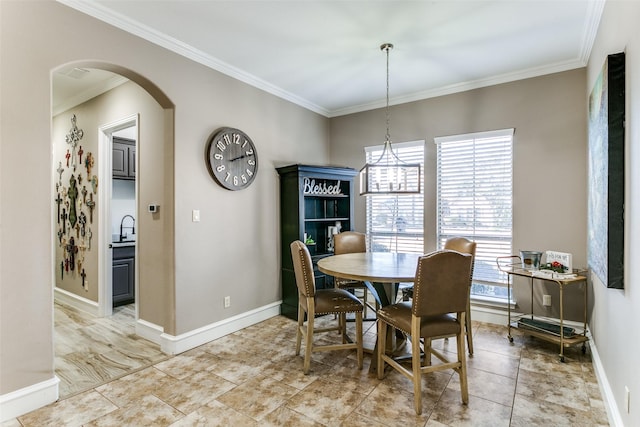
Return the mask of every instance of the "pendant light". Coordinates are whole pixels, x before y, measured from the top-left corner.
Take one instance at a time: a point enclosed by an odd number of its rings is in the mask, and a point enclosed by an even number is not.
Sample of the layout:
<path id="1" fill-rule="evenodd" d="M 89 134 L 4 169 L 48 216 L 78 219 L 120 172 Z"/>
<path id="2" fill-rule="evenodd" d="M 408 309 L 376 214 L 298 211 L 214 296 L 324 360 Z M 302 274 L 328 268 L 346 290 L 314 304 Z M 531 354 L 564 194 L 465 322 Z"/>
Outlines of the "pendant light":
<path id="1" fill-rule="evenodd" d="M 368 163 L 361 169 L 359 174 L 360 182 L 360 195 L 377 194 L 415 194 L 421 192 L 420 185 L 420 164 L 408 164 L 399 159 L 393 151 L 389 128 L 389 53 L 393 48 L 393 44 L 389 43 L 384 43 L 379 48 L 386 53 L 386 134 L 382 155 L 373 163 Z"/>

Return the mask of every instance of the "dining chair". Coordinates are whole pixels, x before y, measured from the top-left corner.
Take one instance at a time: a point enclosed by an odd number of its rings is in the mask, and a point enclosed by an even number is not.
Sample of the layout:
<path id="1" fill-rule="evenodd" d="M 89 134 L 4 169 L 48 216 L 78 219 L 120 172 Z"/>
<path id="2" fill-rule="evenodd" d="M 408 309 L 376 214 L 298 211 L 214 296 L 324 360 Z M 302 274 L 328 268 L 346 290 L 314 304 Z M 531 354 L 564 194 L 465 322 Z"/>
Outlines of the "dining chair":
<path id="1" fill-rule="evenodd" d="M 345 231 L 334 235 L 334 254 L 337 255 L 351 253 L 362 253 L 366 252 L 366 235 L 359 232 L 349 231 Z M 334 286 L 337 288 L 351 290 L 358 289 L 362 289 L 363 293 L 362 301 L 364 305 L 364 316 L 366 320 L 366 311 L 368 307 L 375 311 L 377 310 L 377 303 L 373 307 L 367 300 L 368 291 L 366 285 L 361 281 L 340 278 L 336 277 L 334 280 Z"/>
<path id="2" fill-rule="evenodd" d="M 472 266 L 468 284 L 469 288 L 469 294 L 471 291 L 472 282 L 473 276 L 473 271 L 475 260 L 476 249 L 477 245 L 476 242 L 464 237 L 453 237 L 446 240 L 443 249 L 452 250 L 462 253 L 472 255 Z M 467 303 L 467 309 L 465 315 L 465 329 L 468 351 L 469 355 L 473 357 L 473 344 L 472 333 L 471 312 L 470 297 Z"/>
<path id="3" fill-rule="evenodd" d="M 309 373 L 311 353 L 321 351 L 356 349 L 357 355 L 358 368 L 363 369 L 363 305 L 358 298 L 346 290 L 334 288 L 316 290 L 314 273 L 311 256 L 306 245 L 297 239 L 290 245 L 298 293 L 298 318 L 296 340 L 296 355 L 300 354 L 302 337 L 305 337 L 305 350 L 303 370 L 304 374 Z M 342 336 L 342 344 L 317 345 L 314 341 L 314 334 L 338 330 Z M 321 328 L 315 328 L 315 317 L 328 314 L 338 314 L 338 325 Z M 346 313 L 355 313 L 355 320 L 356 332 L 355 341 L 351 341 L 347 335 L 346 328 Z"/>
<path id="4" fill-rule="evenodd" d="M 413 381 L 415 411 L 418 416 L 422 413 L 421 375 L 441 370 L 452 369 L 459 375 L 462 401 L 465 405 L 469 401 L 466 367 L 466 358 L 464 340 L 464 326 L 467 303 L 469 297 L 468 283 L 472 262 L 472 255 L 449 250 L 435 251 L 419 258 L 414 285 L 414 295 L 412 301 L 405 301 L 383 307 L 378 310 L 378 335 L 377 376 L 383 380 L 386 363 Z M 409 335 L 411 339 L 411 369 L 405 367 L 385 352 L 387 330 L 388 326 L 398 329 Z M 457 360 L 448 359 L 441 351 L 425 346 L 425 361 L 429 352 L 444 362 L 436 365 L 426 365 L 421 358 L 420 338 L 427 340 L 455 335 L 457 343 Z"/>
<path id="5" fill-rule="evenodd" d="M 476 248 L 477 246 L 476 242 L 464 237 L 451 237 L 445 241 L 443 249 L 448 250 L 453 250 L 461 253 L 470 254 L 472 257 L 472 267 L 469 279 L 469 293 L 471 292 L 471 288 L 473 275 L 473 269 L 475 261 Z M 470 298 L 469 297 L 465 320 L 465 331 L 469 356 L 473 356 L 473 347 L 472 330 Z M 404 301 L 413 296 L 413 286 L 402 288 Z"/>

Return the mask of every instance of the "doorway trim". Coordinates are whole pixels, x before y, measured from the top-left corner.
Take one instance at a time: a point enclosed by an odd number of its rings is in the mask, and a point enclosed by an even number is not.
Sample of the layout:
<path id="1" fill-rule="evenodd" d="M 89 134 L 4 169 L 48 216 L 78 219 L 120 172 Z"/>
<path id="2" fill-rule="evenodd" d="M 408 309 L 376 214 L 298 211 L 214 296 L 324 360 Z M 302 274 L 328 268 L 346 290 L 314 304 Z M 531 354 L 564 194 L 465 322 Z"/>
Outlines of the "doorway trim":
<path id="1" fill-rule="evenodd" d="M 113 263 L 111 223 L 112 225 L 111 210 L 112 186 L 112 134 L 117 131 L 134 126 L 136 127 L 136 146 L 138 145 L 139 133 L 139 114 L 134 114 L 98 127 L 98 144 L 101 161 L 99 165 L 99 175 L 101 184 L 99 194 L 100 206 L 98 210 L 100 225 L 98 233 L 98 241 L 100 245 L 98 249 L 98 317 L 112 316 L 113 311 L 112 265 Z M 138 319 L 139 284 L 138 273 L 138 265 L 136 261 L 134 271 L 135 293 L 135 318 Z M 135 192 L 136 208 L 135 217 L 138 217 L 139 184 L 137 179 L 135 185 Z M 138 259 L 138 242 L 135 244 L 135 258 Z M 135 156 L 136 170 L 138 170 L 138 160 L 139 156 Z"/>

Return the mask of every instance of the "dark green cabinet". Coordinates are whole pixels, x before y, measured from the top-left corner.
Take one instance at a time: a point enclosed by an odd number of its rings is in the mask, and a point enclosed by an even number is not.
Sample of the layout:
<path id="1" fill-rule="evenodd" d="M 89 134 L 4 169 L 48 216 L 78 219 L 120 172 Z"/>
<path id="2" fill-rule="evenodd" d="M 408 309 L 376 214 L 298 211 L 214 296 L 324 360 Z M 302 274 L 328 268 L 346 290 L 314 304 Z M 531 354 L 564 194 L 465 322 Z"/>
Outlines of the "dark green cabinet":
<path id="1" fill-rule="evenodd" d="M 115 179 L 125 179 L 134 180 L 136 176 L 135 161 L 136 151 L 135 140 L 118 137 L 113 137 L 112 146 L 112 177 Z"/>
<path id="2" fill-rule="evenodd" d="M 131 245 L 130 246 L 116 247 L 113 248 L 112 276 L 112 283 L 113 307 L 123 305 L 135 302 L 135 246 Z"/>
<path id="3" fill-rule="evenodd" d="M 277 169 L 280 176 L 280 202 L 282 300 L 281 314 L 294 319 L 297 318 L 298 295 L 290 250 L 290 243 L 296 240 L 305 241 L 305 236 L 312 238 L 315 244 L 308 246 L 312 256 L 317 289 L 333 287 L 333 279 L 318 270 L 316 264 L 319 259 L 333 254 L 331 243 L 331 234 L 332 230 L 343 231 L 353 230 L 354 192 L 354 178 L 358 171 L 350 168 L 310 166 L 306 165 L 291 165 Z"/>

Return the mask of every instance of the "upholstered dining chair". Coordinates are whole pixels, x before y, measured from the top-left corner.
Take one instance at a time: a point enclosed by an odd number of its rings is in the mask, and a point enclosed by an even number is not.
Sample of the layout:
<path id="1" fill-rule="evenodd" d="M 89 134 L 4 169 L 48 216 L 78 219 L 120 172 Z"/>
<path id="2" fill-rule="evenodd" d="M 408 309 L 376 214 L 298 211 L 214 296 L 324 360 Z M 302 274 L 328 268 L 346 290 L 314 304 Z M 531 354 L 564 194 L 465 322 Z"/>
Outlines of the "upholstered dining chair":
<path id="1" fill-rule="evenodd" d="M 464 404 L 468 403 L 468 391 L 464 337 L 464 326 L 467 303 L 469 296 L 468 283 L 472 262 L 472 255 L 449 250 L 442 250 L 420 257 L 417 267 L 412 301 L 405 301 L 383 307 L 377 311 L 378 323 L 378 352 L 377 377 L 383 380 L 386 363 L 410 379 L 414 386 L 414 403 L 416 414 L 422 414 L 421 375 L 436 371 L 452 369 L 459 374 L 462 400 Z M 411 337 L 411 370 L 404 366 L 385 353 L 387 326 L 401 330 Z M 428 340 L 455 335 L 457 343 L 457 360 L 450 360 L 442 353 L 430 347 L 425 346 L 425 361 L 428 351 L 444 363 L 435 365 L 425 365 L 421 360 L 420 338 Z"/>
<path id="2" fill-rule="evenodd" d="M 297 240 L 290 245 L 298 293 L 298 318 L 296 340 L 296 355 L 300 354 L 302 337 L 305 337 L 305 350 L 303 370 L 304 374 L 309 373 L 311 352 L 351 349 L 356 349 L 358 368 L 363 369 L 363 305 L 358 298 L 346 290 L 334 288 L 316 290 L 315 279 L 311 257 L 307 247 L 301 241 Z M 342 336 L 342 344 L 315 345 L 314 334 L 338 330 Z M 315 328 L 315 317 L 326 314 L 337 314 L 339 318 L 338 325 L 321 328 Z M 355 320 L 356 332 L 355 341 L 350 342 L 346 332 L 346 313 L 355 313 Z M 304 326 L 306 314 L 306 326 Z"/>
<path id="3" fill-rule="evenodd" d="M 472 256 L 472 263 L 471 272 L 468 284 L 470 293 L 472 283 L 474 263 L 475 263 L 476 246 L 477 246 L 476 242 L 464 237 L 453 237 L 446 240 L 443 249 L 452 250 L 462 253 L 469 254 Z M 468 351 L 470 356 L 473 356 L 473 344 L 472 333 L 471 314 L 470 297 L 467 303 L 467 308 L 465 318 L 465 329 Z"/>
<path id="4" fill-rule="evenodd" d="M 366 252 L 366 235 L 359 232 L 349 231 L 345 231 L 334 235 L 334 254 L 337 255 L 351 253 L 362 253 Z M 362 299 L 364 306 L 364 317 L 366 318 L 367 306 L 375 311 L 377 310 L 377 304 L 373 306 L 367 302 L 367 288 L 363 282 L 354 280 L 338 278 L 334 278 L 334 284 L 336 288 L 351 290 L 356 289 L 363 289 L 363 295 Z"/>

